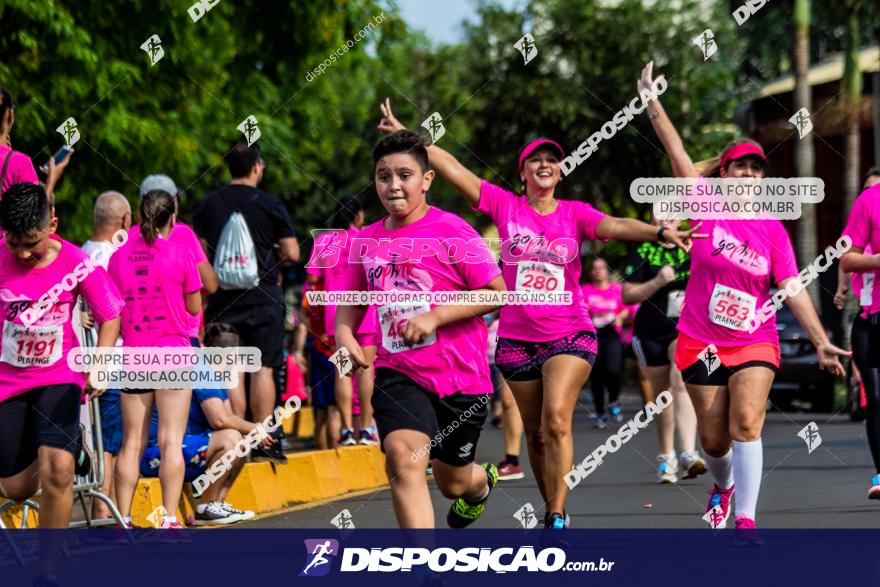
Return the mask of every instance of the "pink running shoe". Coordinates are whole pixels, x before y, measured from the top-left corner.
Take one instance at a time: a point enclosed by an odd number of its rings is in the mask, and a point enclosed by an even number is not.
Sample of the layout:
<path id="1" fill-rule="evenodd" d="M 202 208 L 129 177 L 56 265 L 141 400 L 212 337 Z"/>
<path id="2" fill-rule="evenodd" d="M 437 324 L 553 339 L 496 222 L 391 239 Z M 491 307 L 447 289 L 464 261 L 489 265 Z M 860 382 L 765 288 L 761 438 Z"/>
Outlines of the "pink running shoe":
<path id="1" fill-rule="evenodd" d="M 724 529 L 730 514 L 730 500 L 735 490 L 734 486 L 727 490 L 720 489 L 716 484 L 709 492 L 710 498 L 706 510 L 707 514 L 715 508 L 720 505 L 721 510 L 719 514 L 712 519 L 709 523 L 715 529 Z"/>
<path id="2" fill-rule="evenodd" d="M 758 533 L 756 527 L 754 520 L 744 516 L 737 516 L 735 520 L 735 544 L 738 546 L 747 546 L 751 545 L 760 546 L 764 546 L 764 541 Z"/>
<path id="3" fill-rule="evenodd" d="M 868 493 L 868 499 L 880 500 L 880 473 L 872 478 L 872 486 Z"/>
<path id="4" fill-rule="evenodd" d="M 177 521 L 170 522 L 163 518 L 160 528 L 160 535 L 159 542 L 172 544 L 177 543 L 189 543 L 191 540 L 186 534 L 182 525 Z"/>

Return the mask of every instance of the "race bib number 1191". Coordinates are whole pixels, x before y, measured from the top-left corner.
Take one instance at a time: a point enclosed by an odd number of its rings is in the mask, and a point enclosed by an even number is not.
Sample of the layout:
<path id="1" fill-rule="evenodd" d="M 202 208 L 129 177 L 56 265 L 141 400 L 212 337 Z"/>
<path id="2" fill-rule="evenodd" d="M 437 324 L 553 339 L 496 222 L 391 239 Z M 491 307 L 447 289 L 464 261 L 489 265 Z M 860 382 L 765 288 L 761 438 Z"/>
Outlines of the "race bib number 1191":
<path id="1" fill-rule="evenodd" d="M 16 367 L 46 367 L 54 364 L 61 358 L 63 342 L 63 325 L 25 327 L 10 321 L 5 321 L 3 327 L 1 361 Z"/>

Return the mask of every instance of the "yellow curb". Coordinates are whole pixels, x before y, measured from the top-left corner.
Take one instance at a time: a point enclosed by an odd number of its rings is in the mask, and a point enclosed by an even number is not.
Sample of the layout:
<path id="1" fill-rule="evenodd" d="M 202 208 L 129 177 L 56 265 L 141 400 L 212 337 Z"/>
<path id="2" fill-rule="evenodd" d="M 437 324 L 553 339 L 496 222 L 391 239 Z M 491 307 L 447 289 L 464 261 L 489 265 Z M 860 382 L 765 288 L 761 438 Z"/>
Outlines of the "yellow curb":
<path id="1" fill-rule="evenodd" d="M 288 464 L 278 465 L 266 462 L 246 464 L 232 486 L 226 500 L 239 509 L 254 511 L 260 517 L 312 507 L 382 488 L 388 485 L 384 456 L 378 446 L 354 446 L 330 450 L 300 452 L 287 454 Z M 141 478 L 135 491 L 131 513 L 135 526 L 151 526 L 148 516 L 163 504 L 159 478 Z M 176 515 L 182 523 L 194 514 L 194 501 L 190 484 L 185 484 Z M 22 514 L 20 507 L 14 507 L 3 514 L 3 522 L 10 528 L 19 526 Z M 30 513 L 28 527 L 37 527 L 36 515 Z"/>

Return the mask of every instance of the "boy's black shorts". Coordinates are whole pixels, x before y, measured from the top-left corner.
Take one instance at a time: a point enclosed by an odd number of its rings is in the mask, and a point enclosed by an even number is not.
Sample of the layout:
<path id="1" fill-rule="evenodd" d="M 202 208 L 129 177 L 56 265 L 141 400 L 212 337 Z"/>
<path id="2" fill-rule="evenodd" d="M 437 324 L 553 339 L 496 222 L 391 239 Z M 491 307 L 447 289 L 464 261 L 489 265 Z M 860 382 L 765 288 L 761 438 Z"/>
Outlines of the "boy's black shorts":
<path id="1" fill-rule="evenodd" d="M 0 477 L 11 477 L 25 470 L 37 459 L 39 446 L 48 446 L 63 449 L 75 455 L 79 433 L 80 400 L 81 388 L 72 384 L 60 384 L 36 388 L 22 394 L 14 396 L 0 403 Z"/>
<path id="2" fill-rule="evenodd" d="M 430 453 L 430 457 L 452 466 L 464 466 L 474 462 L 477 444 L 488 412 L 489 395 L 466 395 L 459 392 L 441 399 L 434 393 L 430 392 L 402 373 L 385 367 L 376 368 L 374 393 L 371 397 L 381 445 L 391 432 L 402 429 L 416 430 L 425 433 L 430 439 L 422 449 L 425 454 Z"/>

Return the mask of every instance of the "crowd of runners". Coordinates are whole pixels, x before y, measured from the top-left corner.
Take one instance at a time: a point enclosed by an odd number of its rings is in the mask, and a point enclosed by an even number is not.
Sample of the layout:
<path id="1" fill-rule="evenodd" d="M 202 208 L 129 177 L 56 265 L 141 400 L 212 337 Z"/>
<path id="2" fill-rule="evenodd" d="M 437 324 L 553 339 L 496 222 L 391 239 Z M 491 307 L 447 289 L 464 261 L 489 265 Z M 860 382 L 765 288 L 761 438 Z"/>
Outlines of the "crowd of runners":
<path id="1" fill-rule="evenodd" d="M 626 357 L 635 358 L 645 404 L 670 391 L 673 407 L 655 414 L 658 482 L 667 484 L 711 474 L 707 512 L 715 512 L 713 527 L 725 527 L 733 502 L 739 539 L 760 541 L 755 531 L 763 462 L 762 431 L 767 400 L 780 359 L 775 318 L 750 328 L 758 308 L 800 276 L 790 237 L 776 219 L 703 220 L 688 223 L 613 217 L 589 205 L 589 194 L 557 199 L 565 148 L 552 138 L 533 139 L 511 156 L 522 186 L 511 190 L 480 178 L 444 149 L 401 125 L 385 100 L 372 153 L 374 186 L 386 216 L 370 223 L 360 196 L 343 196 L 314 241 L 288 347 L 284 341 L 284 308 L 279 267 L 300 260 L 299 242 L 281 202 L 257 188 L 266 165 L 257 146 L 238 142 L 225 154 L 232 181 L 202 199 L 191 227 L 178 220 L 180 190 L 168 176 L 154 174 L 142 182 L 135 226 L 127 199 L 116 191 L 96 198 L 94 236 L 81 248 L 59 237 L 66 225 L 55 214 L 52 191 L 69 159 L 48 162 L 46 188 L 42 187 L 28 157 L 10 148 L 14 111 L 9 91 L 0 88 L 0 229 L 0 308 L 4 320 L 0 358 L 0 495 L 22 502 L 41 489 L 40 527 L 66 527 L 71 519 L 73 473 L 84 465 L 79 412 L 85 394 L 99 395 L 108 472 L 107 487 L 128 525 L 139 475 L 159 475 L 163 498 L 162 528 L 182 527 L 175 515 L 182 488 L 267 418 L 284 395 L 275 385 L 287 350 L 288 389 L 300 373 L 307 373 L 318 448 L 379 444 L 385 456 L 396 522 L 402 528 L 431 528 L 435 520 L 427 476 L 451 503 L 446 517 L 449 527 L 465 528 L 481 516 L 497 483 L 526 477 L 520 456 L 523 435 L 533 480 L 543 501 L 545 529 L 568 528 L 566 475 L 574 465 L 573 414 L 589 380 L 597 429 L 624 421 L 620 398 Z M 257 347 L 263 365 L 229 390 L 175 389 L 95 389 L 68 367 L 67 355 L 82 343 L 102 347 Z M 849 280 L 862 308 L 852 327 L 852 356 L 864 389 L 868 441 L 876 470 L 868 497 L 880 500 L 880 289 L 874 287 L 880 248 L 880 172 L 870 171 L 843 233 L 853 244 L 842 258 L 836 304 L 845 305 Z M 637 86 L 646 112 L 678 178 L 764 178 L 769 164 L 761 145 L 746 139 L 732 142 L 710 161 L 694 163 L 658 99 L 646 91 L 657 83 L 648 63 Z M 324 291 L 566 294 L 570 304 L 501 304 L 488 294 L 477 304 L 393 303 L 374 305 L 309 304 L 307 293 Z M 230 523 L 253 516 L 224 500 L 246 458 L 284 463 L 277 421 L 273 431 L 199 496 L 194 524 Z M 428 195 L 437 174 L 496 227 L 501 243 L 497 256 L 487 247 L 468 247 L 464 260 L 450 246 L 482 239 L 464 219 L 429 203 Z M 815 347 L 821 368 L 842 377 L 848 352 L 832 344 L 804 288 L 785 299 Z M 585 241 L 629 241 L 625 270 L 616 272 L 600 257 L 581 258 Z M 489 417 L 505 433 L 500 464 L 476 464 L 476 449 Z M 341 348 L 354 367 L 348 377 L 338 377 L 332 359 Z M 91 257 L 96 267 L 83 275 L 77 269 Z M 232 245 L 244 241 L 248 256 Z M 38 305 L 37 320 L 24 319 Z"/>

